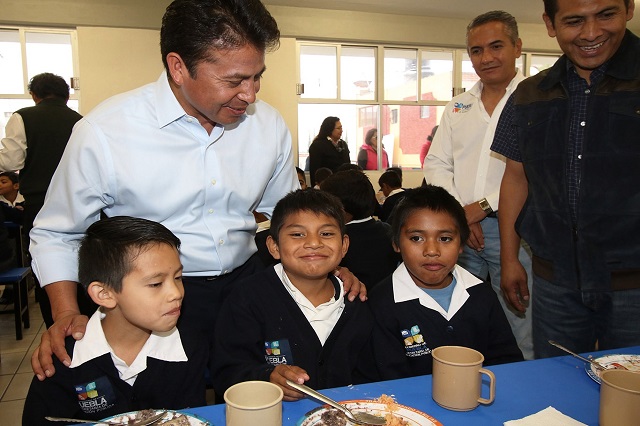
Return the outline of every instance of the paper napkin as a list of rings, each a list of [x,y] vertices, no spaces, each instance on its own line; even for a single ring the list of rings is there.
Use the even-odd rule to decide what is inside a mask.
[[[575,420],[568,416],[567,416],[551,406],[539,412],[528,416],[521,419],[508,421],[504,423],[504,426],[537,426],[541,425],[550,426],[587,426],[585,424]]]

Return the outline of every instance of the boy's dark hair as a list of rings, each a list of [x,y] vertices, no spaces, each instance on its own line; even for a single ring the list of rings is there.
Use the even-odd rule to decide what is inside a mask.
[[[296,166],[295,168],[297,173],[297,174],[301,174],[304,175],[305,173],[301,168]]]
[[[316,184],[318,185],[325,179],[329,176],[333,174],[333,171],[329,168],[325,167],[321,167],[316,170],[316,171],[314,176]]]
[[[516,19],[510,14],[504,11],[498,10],[487,12],[476,17],[468,24],[466,34],[468,48],[468,40],[470,31],[475,28],[490,22],[499,22],[504,25],[505,33],[514,46],[515,46],[519,37],[518,27]]]
[[[337,172],[351,170],[359,171],[363,171],[362,167],[356,164],[350,163],[342,163],[336,170]]]
[[[394,189],[401,188],[401,184],[402,184],[400,176],[396,172],[392,171],[386,171],[380,176],[377,183],[381,186],[385,184]]]
[[[116,216],[110,218],[106,218],[92,224],[87,230],[80,243],[78,256],[79,262],[79,280],[86,290],[91,282],[98,281],[103,283],[118,293],[122,291],[122,282],[124,277],[131,272],[136,257],[151,246],[159,244],[166,244],[179,249],[180,241],[173,233],[160,223],[144,219],[125,216]]]
[[[259,0],[175,0],[167,8],[162,20],[160,36],[160,45],[163,64],[168,72],[167,55],[172,52],[179,54],[192,77],[196,78],[196,68],[199,63],[214,60],[210,54],[210,49],[235,49],[249,45],[263,52],[278,49],[280,33],[275,20]]]
[[[373,215],[374,209],[375,191],[369,179],[363,172],[355,170],[348,170],[335,173],[324,180],[320,185],[320,189],[327,192],[339,198],[346,212],[353,216],[353,219],[362,219]]]
[[[301,189],[291,192],[281,199],[276,205],[273,211],[269,233],[277,245],[279,242],[279,233],[282,228],[287,217],[298,212],[305,211],[325,215],[336,220],[340,228],[341,236],[344,236],[346,232],[343,208],[342,204],[338,198],[325,191],[310,188],[306,189]]]
[[[555,16],[558,10],[558,0],[543,0],[544,6],[544,11],[551,21],[554,26],[555,24]],[[626,11],[628,11],[630,0],[624,0]]]
[[[57,75],[50,73],[41,73],[32,77],[28,84],[28,91],[40,99],[53,98],[57,98],[65,100],[69,99],[69,93],[70,89],[69,86],[63,78]]]
[[[438,186],[428,184],[408,191],[407,195],[396,205],[393,211],[392,229],[393,243],[399,245],[401,229],[410,214],[419,209],[428,209],[435,212],[443,212],[448,214],[454,219],[460,235],[461,243],[464,244],[469,237],[470,231],[466,218],[464,209],[456,199],[443,188]]]
[[[18,184],[19,182],[19,177],[17,173],[15,172],[2,172],[1,174],[0,172],[0,177],[1,177],[5,176],[9,178],[13,184]]]

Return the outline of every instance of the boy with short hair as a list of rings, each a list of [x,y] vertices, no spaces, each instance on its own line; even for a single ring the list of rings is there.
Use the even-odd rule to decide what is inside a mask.
[[[392,220],[392,214],[395,206],[408,192],[402,188],[402,178],[395,170],[388,170],[379,177],[378,182],[382,192],[386,198],[379,212],[379,219],[390,224]]]
[[[466,346],[477,350],[485,356],[484,364],[489,365],[524,360],[508,322],[495,293],[491,287],[455,263],[469,232],[464,210],[458,201],[441,187],[427,185],[409,192],[396,208],[392,225],[394,248],[401,254],[403,262],[390,277],[384,280],[371,292],[369,302],[376,319],[372,340],[373,349],[379,374],[383,380],[427,374],[432,372],[432,349],[447,345]]]
[[[347,251],[350,242],[345,230],[342,207],[338,199],[323,191],[308,189],[290,193],[277,203],[272,216],[269,236],[267,242],[270,253],[281,262],[236,285],[222,307],[215,331],[212,376],[215,392],[222,395],[226,389],[236,383],[249,380],[271,381],[283,388],[285,400],[295,400],[305,396],[286,385],[286,379],[299,383],[306,383],[316,389],[347,385],[374,379],[375,369],[367,346],[374,320],[368,306],[357,299],[353,303],[344,297],[342,282],[332,274]]]
[[[67,368],[54,358],[56,374],[42,382],[34,377],[24,406],[23,425],[49,424],[44,416],[67,417],[97,420],[123,412],[153,408],[181,409],[206,404],[204,375],[208,351],[201,338],[186,330],[176,328],[183,298],[182,269],[178,249],[181,241],[161,224],[143,219],[121,216],[104,219],[94,223],[88,228],[79,248],[79,279],[99,308],[89,320],[83,339],[77,341],[71,337],[66,338],[67,351],[73,354],[71,365]]]
[[[12,207],[21,207],[24,203],[24,198],[19,191],[20,187],[18,174],[14,172],[2,172],[0,175],[0,201]]]

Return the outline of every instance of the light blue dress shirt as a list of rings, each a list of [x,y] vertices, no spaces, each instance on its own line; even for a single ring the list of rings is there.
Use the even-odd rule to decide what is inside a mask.
[[[44,206],[36,219],[31,235],[32,266],[42,285],[66,279],[77,282],[77,248],[79,240],[88,226],[99,219],[101,209],[107,216],[128,215],[161,222],[181,239],[181,255],[185,276],[204,276],[224,274],[243,264],[256,250],[254,234],[257,227],[252,212],[256,210],[270,215],[277,201],[299,185],[292,157],[291,135],[279,113],[266,103],[258,100],[248,108],[245,116],[233,125],[216,126],[209,135],[196,118],[187,115],[176,99],[163,72],[156,82],[106,100],[77,123],[48,191]]]

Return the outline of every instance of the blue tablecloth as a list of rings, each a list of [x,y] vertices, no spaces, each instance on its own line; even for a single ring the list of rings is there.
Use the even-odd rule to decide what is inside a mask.
[[[496,374],[496,399],[491,405],[481,405],[473,411],[465,412],[453,412],[440,407],[431,398],[432,376],[424,376],[323,390],[322,393],[336,400],[373,399],[378,397],[382,394],[393,395],[398,403],[416,408],[439,420],[444,426],[467,425],[502,425],[505,421],[518,419],[537,412],[551,405],[561,412],[583,423],[594,426],[598,424],[599,396],[599,385],[586,374],[585,363],[571,356],[552,358],[486,367]],[[283,402],[283,426],[295,425],[309,411],[321,404],[311,398],[295,402]],[[225,405],[221,404],[184,410],[198,415],[211,421],[214,426],[225,426]],[[640,354],[640,346],[629,348],[589,353],[595,357],[610,353],[631,354]],[[488,386],[484,383],[483,396],[488,395]]]

